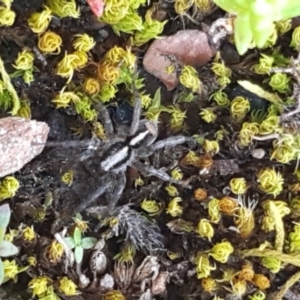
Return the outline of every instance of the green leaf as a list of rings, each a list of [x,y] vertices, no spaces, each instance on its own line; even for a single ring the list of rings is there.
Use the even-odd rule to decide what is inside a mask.
[[[9,109],[13,106],[13,100],[10,93],[6,90],[4,90],[2,94],[0,96],[0,105],[1,109],[3,109],[5,111]]]
[[[235,14],[239,14],[244,11],[250,8],[250,7],[249,3],[247,6],[247,2],[251,2],[248,0],[243,1],[235,0],[213,0],[213,2],[223,10],[230,13]]]
[[[75,260],[79,265],[82,262],[84,250],[81,246],[77,246],[76,245],[74,254],[75,256]]]
[[[74,231],[73,240],[74,238],[75,245],[80,245],[81,243],[82,237],[80,229],[77,227],[76,227]]]
[[[3,282],[4,278],[4,268],[2,260],[0,258],[0,286]]]
[[[6,228],[8,225],[10,220],[11,214],[10,208],[8,204],[5,204],[0,206],[0,228]]]
[[[116,35],[120,37],[120,32],[116,26],[114,25],[112,25],[112,28]]]
[[[276,105],[282,105],[283,103],[281,98],[275,93],[271,93],[264,90],[261,86],[254,84],[250,81],[246,80],[237,80],[238,84],[248,91],[255,94],[260,97],[265,99],[275,104]]]
[[[75,243],[73,239],[74,238],[69,237],[65,237],[67,238],[64,238],[64,240],[67,245],[70,249],[74,249],[75,247]]]
[[[30,266],[26,266],[22,267],[18,267],[18,273],[20,273],[26,271],[28,269],[29,269]]]
[[[283,20],[284,20],[292,18],[299,16],[300,16],[300,8],[299,1],[297,0],[290,0],[280,12],[281,19],[277,21]],[[274,20],[276,21],[278,20]]]
[[[97,241],[97,239],[95,238],[90,237],[86,237],[82,239],[81,244],[82,248],[85,249],[89,249],[93,247]]]
[[[252,30],[253,38],[257,47],[260,48],[264,47],[269,37],[271,36],[275,29],[275,26],[272,19],[273,18],[269,19],[267,17],[263,18],[262,17],[251,14],[250,17],[249,22],[250,20],[250,26]]]
[[[6,230],[6,228],[1,228],[0,226],[0,245],[1,245],[4,239],[5,234]]]
[[[19,253],[19,250],[15,245],[8,241],[3,240],[1,245],[0,246],[0,257],[7,257],[15,255]]]
[[[60,299],[56,293],[55,294],[54,287],[52,286],[50,286],[48,287],[46,292],[38,296],[39,300],[60,300]]]
[[[19,77],[23,75],[24,74],[24,70],[16,70],[16,71],[10,74],[9,75],[9,76],[11,79]]]
[[[237,50],[240,55],[243,55],[249,48],[252,42],[253,36],[252,32],[250,27],[249,16],[245,15],[241,16],[242,15],[238,15],[234,21],[234,38]]]
[[[192,102],[195,98],[194,94],[191,92],[187,90],[183,90],[178,96],[178,103],[184,102],[188,103]]]
[[[161,103],[161,88],[158,88],[157,91],[156,91],[154,96],[153,99],[151,106],[151,108],[159,108]]]

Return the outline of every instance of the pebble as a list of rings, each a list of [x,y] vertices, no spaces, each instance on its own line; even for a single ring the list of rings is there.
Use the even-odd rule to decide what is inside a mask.
[[[178,85],[178,79],[175,71],[169,74],[166,70],[168,67],[172,65],[172,61],[180,64],[181,66],[186,65],[190,65],[195,67],[199,67],[205,64],[215,55],[216,51],[210,44],[207,34],[199,30],[182,30],[173,35],[157,39],[151,44],[146,53],[143,60],[143,65],[146,71],[161,80],[169,91],[173,90]]]

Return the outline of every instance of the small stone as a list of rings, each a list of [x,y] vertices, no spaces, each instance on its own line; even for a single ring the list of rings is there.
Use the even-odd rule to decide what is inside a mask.
[[[34,158],[41,153],[44,148],[49,132],[49,127],[46,123],[33,120],[29,120],[19,117],[9,117],[0,119],[0,129],[1,127],[0,136],[0,177],[6,176],[19,170]]]
[[[265,155],[266,153],[264,149],[260,148],[252,150],[252,154],[253,158],[260,159],[262,159]]]
[[[167,280],[169,276],[169,273],[165,271],[163,271],[159,273],[159,274],[153,282],[152,284],[151,291],[152,295],[161,295],[165,293],[166,292],[166,288]]]
[[[101,289],[102,290],[106,291],[111,290],[114,288],[115,282],[113,276],[107,273],[100,279],[99,286]]]
[[[90,258],[90,270],[96,274],[103,274],[105,271],[107,267],[107,258],[105,254],[101,251],[99,250],[97,250],[93,252]]]
[[[83,289],[87,287],[90,283],[90,279],[85,275],[84,274],[80,274],[79,279],[79,285],[78,283],[79,288]]]
[[[146,71],[158,78],[164,83],[168,90],[172,90],[178,85],[178,80],[176,72],[168,73],[167,68],[172,65],[172,60],[173,60],[181,65],[190,65],[195,67],[199,67],[205,64],[214,56],[216,51],[209,43],[207,34],[198,30],[182,30],[171,36],[158,38],[152,43],[144,56],[143,65]]]

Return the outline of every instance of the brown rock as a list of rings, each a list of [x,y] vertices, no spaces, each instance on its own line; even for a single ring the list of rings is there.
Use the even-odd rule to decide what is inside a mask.
[[[161,38],[154,41],[149,48],[144,56],[143,65],[146,71],[157,77],[164,83],[168,90],[172,90],[178,85],[178,80],[175,72],[168,74],[166,68],[172,65],[172,60],[182,65],[190,65],[196,67],[206,64],[215,54],[215,49],[210,46],[208,39],[207,34],[198,30],[182,30],[171,36]]]
[[[48,136],[49,128],[46,123],[32,120],[28,120],[18,117],[8,117],[0,119],[0,177],[2,177],[15,172],[21,169],[26,164],[42,152]],[[33,145],[33,143],[37,143],[40,145]]]

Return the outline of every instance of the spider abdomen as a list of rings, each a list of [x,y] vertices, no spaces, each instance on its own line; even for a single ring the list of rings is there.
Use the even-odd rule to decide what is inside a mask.
[[[114,171],[114,172],[118,171],[125,170],[128,165],[133,159],[134,156],[133,151],[127,143],[123,142],[118,142],[111,147],[104,153],[102,163],[101,161],[100,167],[105,171]]]

